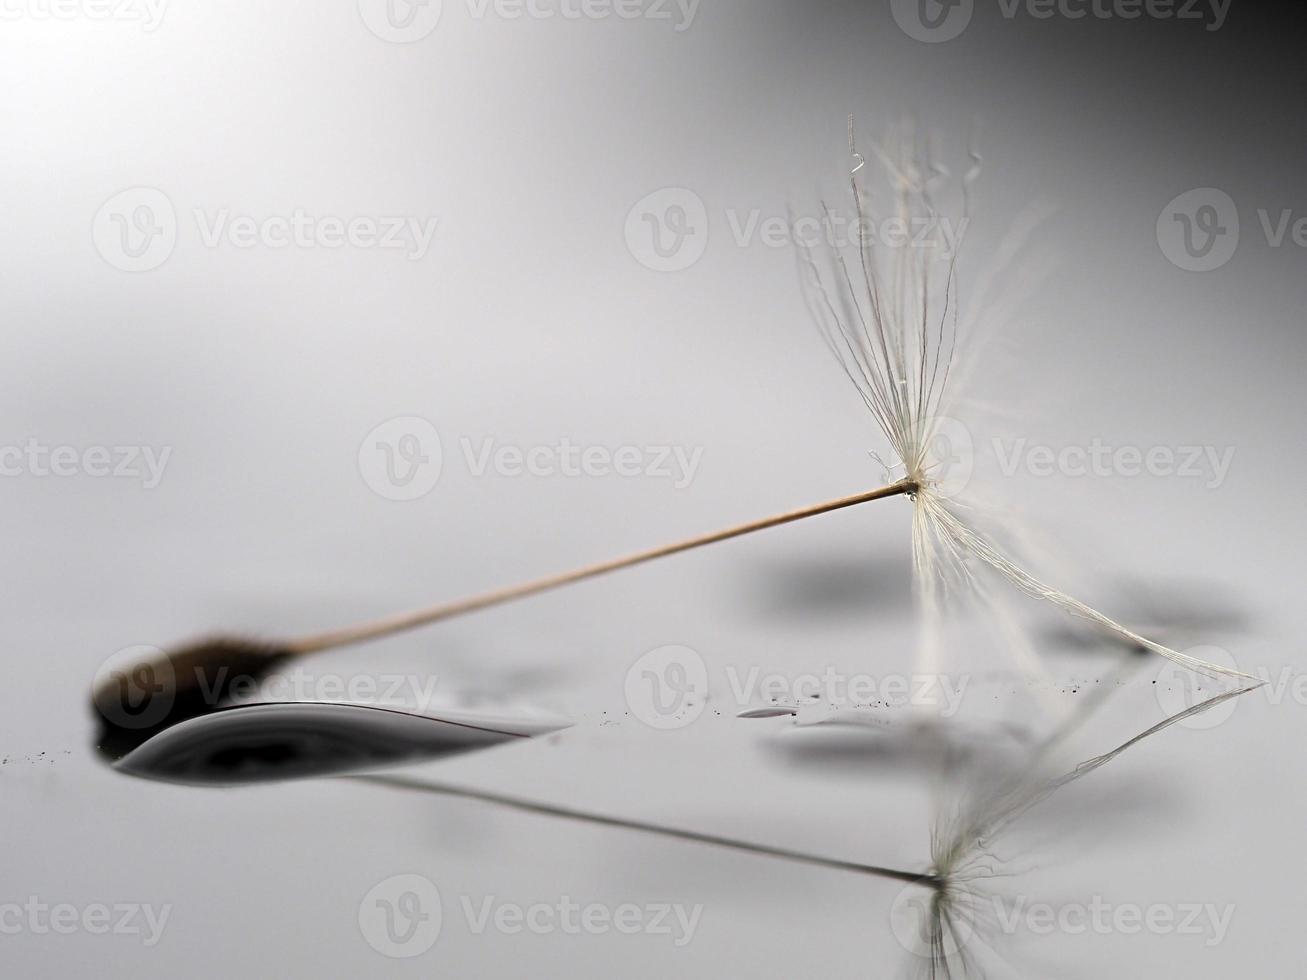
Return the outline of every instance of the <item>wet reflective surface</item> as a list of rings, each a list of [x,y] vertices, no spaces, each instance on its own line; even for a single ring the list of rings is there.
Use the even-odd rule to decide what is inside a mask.
[[[921,889],[496,805],[505,796],[911,871],[928,870],[945,786],[912,729],[789,728],[791,717],[738,718],[770,703],[749,681],[838,673],[882,682],[914,672],[910,508],[852,511],[307,665],[319,677],[417,676],[469,714],[511,693],[577,721],[572,729],[465,750],[467,732],[328,720],[256,711],[176,730],[131,728],[144,780],[108,766],[89,685],[115,651],[225,632],[285,638],[598,560],[881,483],[888,448],[809,323],[786,219],[847,201],[849,112],[868,147],[908,110],[960,176],[971,133],[984,162],[959,275],[960,309],[993,312],[958,421],[990,403],[1002,414],[972,427],[976,491],[1053,543],[1032,571],[1166,642],[1218,644],[1273,685],[1155,737],[1026,813],[989,855],[1006,922],[995,979],[1298,977],[1307,904],[1293,858],[1306,809],[1302,543],[1307,283],[1294,230],[1303,206],[1298,5],[1234,5],[1220,30],[1179,16],[1066,19],[1050,4],[923,3],[931,17],[974,16],[959,38],[926,44],[895,21],[922,3],[711,0],[684,32],[665,20],[500,17],[494,4],[420,3],[15,3],[0,30],[4,103],[0,504],[6,559],[0,571],[0,925],[0,976],[109,978],[542,977],[632,980],[910,976]],[[1114,691],[1058,750],[1056,775],[1109,750],[1190,700],[1195,688],[1149,657],[1118,687],[1119,649],[1031,622],[1044,679],[988,682],[1010,664],[974,634],[951,637],[939,669],[968,684],[951,726],[959,759],[1020,760],[1099,686]],[[627,696],[628,672],[646,653],[675,643],[696,650],[708,676],[708,706],[680,727],[654,728]],[[1199,186],[1225,190],[1242,218],[1237,253],[1211,273],[1179,269],[1158,240],[1179,230],[1167,202]],[[562,897],[614,917],[626,905],[702,908],[693,936],[499,926]],[[1184,459],[1183,446],[1236,450],[1225,474],[1051,473],[1035,464],[1099,444]],[[129,902],[171,910],[161,934],[28,928],[28,899],[77,910]],[[426,255],[342,243],[339,228],[390,217],[440,222]],[[391,439],[387,460],[369,434],[403,417],[422,417],[442,448]],[[986,275],[1031,212],[1042,218],[1007,283]],[[115,467],[131,446],[169,463],[153,476],[95,472],[97,446]],[[1234,909],[1226,930],[1180,931],[1187,903]],[[374,30],[384,10],[433,29],[407,44]],[[112,262],[121,240],[163,262],[144,272]],[[155,28],[94,10],[168,7]],[[295,779],[330,755],[365,771]],[[650,245],[695,263],[672,273],[649,268]],[[701,463],[691,479],[650,447],[678,448]],[[136,187],[161,204],[154,215],[112,204]],[[300,211],[336,240],[297,244]],[[1062,914],[1097,903],[1112,910],[1105,926]],[[27,441],[38,445],[67,451],[28,467]],[[665,187],[665,218],[636,204]],[[435,924],[429,948],[394,944]],[[1023,596],[1010,597],[1014,619],[1036,619]],[[611,472],[584,464],[592,446]]]

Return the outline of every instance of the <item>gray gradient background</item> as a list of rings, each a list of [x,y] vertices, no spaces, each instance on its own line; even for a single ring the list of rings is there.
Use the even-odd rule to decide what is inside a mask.
[[[1305,251],[1261,238],[1255,209],[1307,211],[1295,15],[1236,2],[1219,32],[1186,22],[1007,19],[983,3],[961,38],[931,45],[904,36],[883,3],[705,0],[689,30],[647,21],[478,20],[449,0],[437,30],[412,45],[379,41],[350,2],[173,4],[154,33],[126,23],[0,21],[3,340],[0,443],[173,446],[160,487],[110,479],[9,477],[0,482],[6,541],[0,802],[0,901],[171,903],[173,916],[158,947],[120,936],[0,935],[0,962],[8,976],[685,976],[896,976],[909,960],[887,926],[895,885],[331,780],[218,792],[147,784],[111,773],[94,757],[85,690],[112,651],[225,626],[288,634],[479,589],[863,488],[882,476],[864,454],[881,440],[808,325],[790,251],[732,243],[725,212],[783,212],[841,192],[848,112],[874,132],[907,110],[960,145],[976,118],[985,162],[970,253],[983,255],[1031,201],[1054,207],[1032,250],[1054,259],[980,369],[1009,413],[1006,432],[1041,443],[1235,446],[1234,466],[1219,489],[1181,478],[1011,479],[998,492],[1056,543],[1077,587],[1110,605],[1127,576],[1160,589],[1199,579],[1249,616],[1246,630],[1217,638],[1246,667],[1293,675],[1304,619],[1300,588]],[[908,671],[907,506],[891,500],[328,659],[340,669],[435,671],[451,695],[491,690],[571,714],[578,727],[555,739],[419,768],[443,777],[845,857],[924,867],[931,806],[920,782],[893,770],[838,776],[775,765],[772,724],[735,721],[733,703],[676,732],[655,732],[624,713],[623,676],[645,650],[682,642],[704,655],[720,699],[722,665]],[[1303,705],[1254,694],[1214,730],[1169,732],[1051,803],[1019,890],[1034,900],[1233,904],[1227,937],[1055,935],[1012,944],[1013,974],[1039,977],[1293,975],[1300,966]],[[383,251],[203,247],[190,211],[438,215],[439,231],[422,261]],[[517,444],[702,445],[704,462],[688,489],[642,479],[474,478],[457,456],[460,435]],[[459,895],[512,901],[703,902],[700,930],[685,949],[655,936],[473,935],[456,912]],[[418,503],[387,502],[359,477],[357,448],[372,427],[401,414],[431,418],[444,439],[447,466],[437,489]],[[445,898],[445,932],[421,959],[385,961],[359,935],[357,905],[377,880],[408,871],[431,877]],[[140,184],[165,190],[183,220],[175,253],[153,272],[121,273],[97,254],[90,224],[107,198]],[[636,200],[667,185],[691,188],[709,207],[709,247],[692,269],[659,275],[632,259],[622,225]],[[1177,193],[1210,185],[1238,202],[1245,235],[1232,261],[1212,273],[1181,272],[1159,250],[1154,223]],[[1151,662],[1085,736],[1089,755],[1158,720]]]

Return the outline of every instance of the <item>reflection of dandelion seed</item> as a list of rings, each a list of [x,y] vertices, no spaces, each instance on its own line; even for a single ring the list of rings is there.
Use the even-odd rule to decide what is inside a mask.
[[[1193,658],[1138,634],[1095,609],[1042,582],[1013,561],[963,517],[941,488],[949,460],[940,458],[938,443],[956,371],[966,363],[958,361],[960,314],[956,261],[959,242],[948,249],[938,237],[924,236],[910,247],[892,248],[889,259],[869,240],[859,242],[856,272],[841,251],[832,247],[828,269],[823,273],[810,249],[800,249],[812,314],[826,342],[887,439],[907,482],[914,485],[913,549],[916,580],[928,628],[934,628],[940,596],[947,583],[958,582],[974,595],[985,595],[973,566],[979,562],[1025,593],[1089,621],[1119,637],[1189,668],[1206,674],[1253,678],[1234,669]],[[902,227],[938,227],[939,219],[932,187],[949,173],[904,144],[894,155],[876,150],[894,189],[897,219]],[[865,226],[868,198],[858,174],[864,161],[850,140],[856,165],[850,179],[859,226]],[[970,218],[969,186],[978,173],[979,157],[972,153],[974,164],[961,181],[963,223]],[[934,642],[928,637],[920,652],[922,671],[934,672]]]
[[[1005,779],[986,779],[961,796],[957,805],[936,820],[931,839],[932,876],[938,881],[921,945],[915,952],[924,960],[923,974],[933,979],[980,974],[978,960],[991,948],[987,940],[997,924],[996,906],[978,884],[997,875],[997,861],[992,852],[992,842],[1018,818],[1059,789],[1101,768],[1134,746],[1156,734],[1255,689],[1258,685],[1226,692],[1170,716],[1104,754],[1084,761],[1068,772],[1049,779],[1037,773],[1052,750],[1082,720],[1087,712],[1077,714],[1034,749],[1026,763]]]
[[[994,839],[1021,815],[1059,789],[1104,766],[1129,749],[1165,729],[1248,692],[1252,687],[1224,693],[1169,717],[1104,754],[1081,763],[1068,772],[1052,778],[1038,774],[1050,753],[1089,713],[1081,710],[1032,750],[1007,779],[985,779],[935,822],[931,838],[931,868],[924,872],[876,866],[617,817],[605,816],[508,795],[406,776],[366,775],[345,777],[367,783],[493,804],[539,815],[569,819],[605,827],[637,831],[657,836],[895,881],[923,891],[902,896],[898,906],[909,914],[908,939],[920,973],[933,979],[976,975],[998,925],[995,905],[981,885],[999,873],[991,849]]]

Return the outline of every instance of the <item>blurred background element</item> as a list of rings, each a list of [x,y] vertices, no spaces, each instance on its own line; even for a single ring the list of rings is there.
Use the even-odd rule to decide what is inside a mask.
[[[1180,584],[1200,580],[1220,598],[1195,636],[1274,682],[1208,727],[1171,730],[1048,806],[1057,832],[1022,857],[1030,900],[1233,906],[1222,938],[1146,931],[1022,936],[1015,974],[1226,977],[1254,962],[1268,976],[1292,974],[1304,899],[1287,873],[1305,799],[1297,756],[1307,710],[1299,650],[1303,386],[1307,143],[1299,137],[1297,9],[1175,5],[1176,17],[1129,16],[1130,4],[987,4],[746,0],[584,7],[574,4],[312,2],[101,5],[20,0],[0,19],[1,258],[0,513],[9,546],[3,577],[0,902],[167,904],[162,939],[18,929],[0,934],[0,964],[19,976],[354,975],[385,969],[413,975],[676,976],[889,975],[907,959],[889,924],[896,889],[882,883],[333,780],[217,791],[148,784],[107,771],[94,755],[86,692],[113,652],[225,628],[291,635],[568,567],[883,483],[880,435],[808,323],[793,251],[776,222],[845,204],[849,112],[868,143],[907,113],[940,137],[941,157],[959,172],[971,139],[985,160],[963,262],[963,300],[1008,231],[1035,207],[1050,214],[1007,270],[1003,328],[976,353],[976,393],[1002,411],[969,435],[990,495],[1046,537],[1050,576],[1113,611],[1190,634]],[[911,670],[908,506],[890,499],[314,662],[318,676],[398,675],[472,701],[494,695],[571,715],[577,727],[544,740],[429,765],[443,777],[837,856],[925,868],[931,794],[895,767],[837,773],[778,760],[768,722],[733,717],[766,701],[741,690],[751,668],[790,679],[831,669],[883,678]],[[463,912],[496,901],[703,904],[692,942],[655,935],[474,932]],[[391,963],[360,931],[360,906],[380,881],[415,873],[439,886],[444,928],[430,951]],[[643,654],[672,644],[701,656],[710,698],[689,724],[657,731],[632,712],[623,684]],[[1148,660],[1086,733],[1087,757],[1156,722],[1179,681]],[[945,670],[976,676],[965,710],[1038,725],[1041,700],[961,645]],[[1049,692],[1068,704],[1114,670],[1112,655],[1052,635]],[[1114,606],[1126,581],[1176,602]],[[1106,452],[1106,472],[1080,472],[1063,449]],[[1132,821],[1099,816],[1124,794]]]

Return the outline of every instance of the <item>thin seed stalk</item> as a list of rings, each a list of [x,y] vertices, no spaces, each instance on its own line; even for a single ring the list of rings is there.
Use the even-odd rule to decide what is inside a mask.
[[[758,520],[629,555],[473,596],[301,638],[290,642],[287,647],[292,654],[306,654],[373,640],[523,598],[690,550],[872,501],[917,492],[918,486],[913,480],[904,480],[887,486]]]

